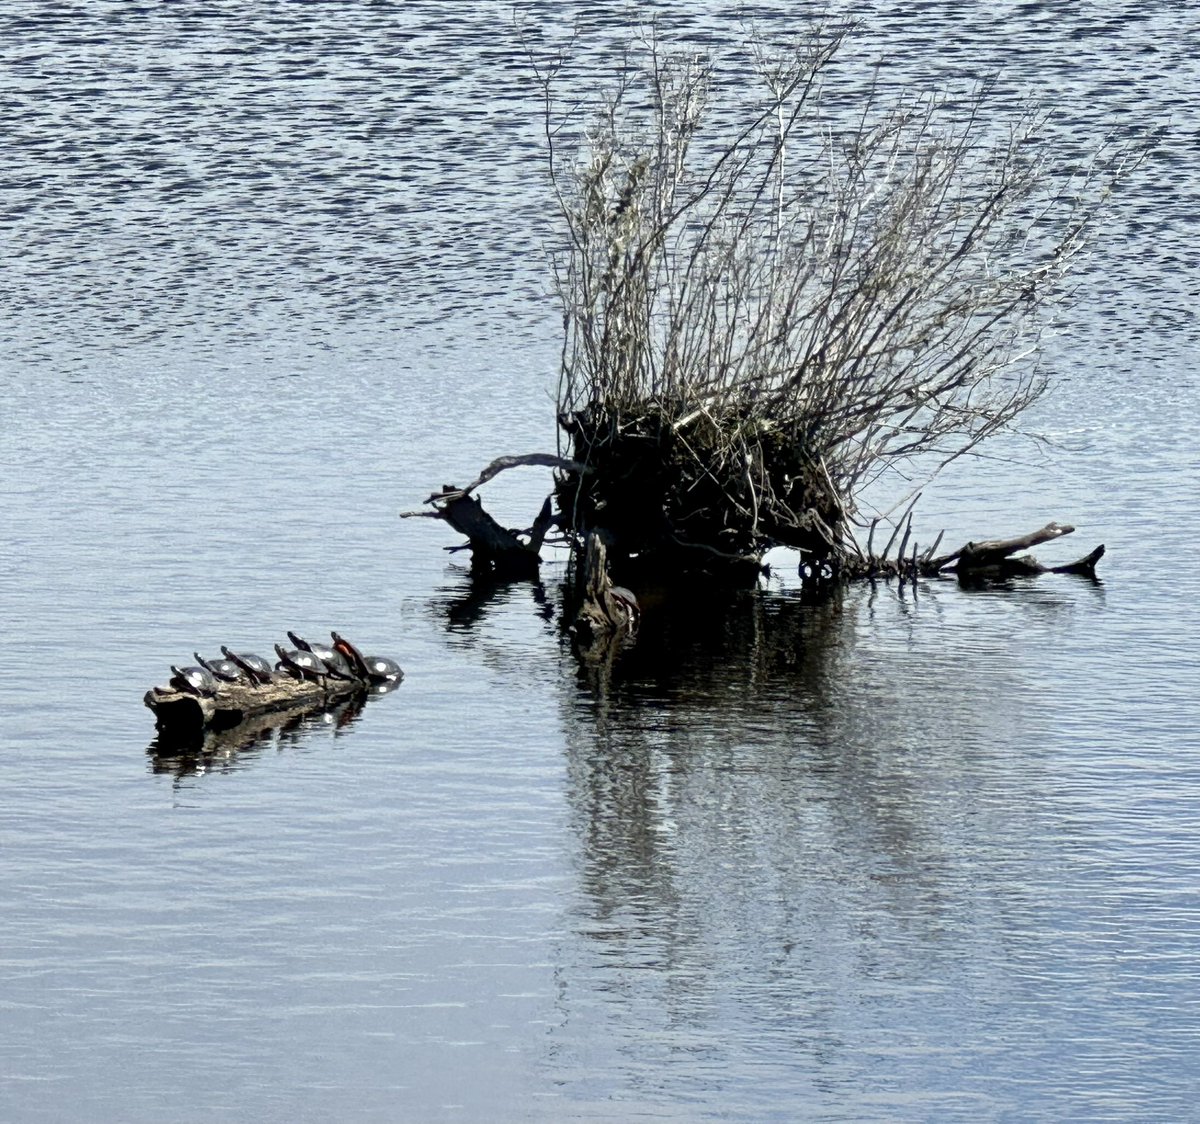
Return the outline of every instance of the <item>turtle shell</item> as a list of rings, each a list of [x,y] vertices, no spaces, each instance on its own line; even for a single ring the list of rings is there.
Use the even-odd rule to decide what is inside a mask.
[[[201,697],[213,697],[217,691],[217,680],[207,668],[196,666],[191,666],[180,668],[172,665],[171,670],[173,674],[169,685],[179,691],[192,694]]]
[[[334,648],[346,661],[352,673],[357,677],[368,680],[370,679],[370,673],[365,660],[358,648],[334,631],[331,635],[334,643]]]
[[[360,678],[352,669],[349,662],[342,653],[329,646],[316,642],[310,642],[290,631],[286,634],[299,651],[313,654],[324,664],[329,674],[334,678],[346,680],[354,680]]]
[[[247,672],[253,682],[258,683],[269,683],[273,675],[272,667],[266,659],[253,653],[235,653],[223,646],[221,650],[223,655]]]
[[[215,660],[210,660],[203,657],[198,653],[194,653],[197,663],[203,668],[209,671],[217,680],[225,682],[234,682],[243,681],[249,678],[249,674],[233,660],[226,658]]]
[[[364,661],[368,674],[373,682],[399,682],[404,676],[403,670],[397,662],[387,657],[379,656],[365,656]]]
[[[329,670],[319,658],[312,653],[298,649],[288,650],[277,644],[275,649],[280,659],[275,669],[299,679],[321,681],[329,677]]]

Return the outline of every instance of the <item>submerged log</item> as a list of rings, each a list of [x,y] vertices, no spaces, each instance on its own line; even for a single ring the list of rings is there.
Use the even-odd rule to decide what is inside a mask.
[[[1010,558],[1018,551],[1073,533],[1074,527],[1051,522],[1038,530],[1008,539],[977,542],[971,541],[952,554],[932,562],[941,570],[957,559],[956,572],[961,574],[1000,570],[1007,565],[1014,565],[1022,572],[1028,572],[1025,568],[1029,561]]]
[[[1032,576],[1053,572],[1094,576],[1096,564],[1106,551],[1103,544],[1076,562],[1060,566],[1045,566],[1031,555],[1018,555],[1017,552],[1074,533],[1074,526],[1052,522],[1035,531],[1008,539],[969,542],[953,554],[930,560],[926,565],[935,572],[951,568],[962,579],[974,578]]]
[[[144,697],[144,704],[154,713],[159,729],[222,730],[231,728],[251,718],[275,712],[319,709],[356,694],[368,694],[371,688],[361,682],[330,679],[324,685],[309,681],[296,680],[277,675],[271,683],[259,685],[221,682],[214,696],[202,696],[168,686],[154,686]]]

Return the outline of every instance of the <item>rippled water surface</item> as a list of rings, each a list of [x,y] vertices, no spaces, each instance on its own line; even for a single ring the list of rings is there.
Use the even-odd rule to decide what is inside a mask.
[[[806,605],[783,578],[676,613],[649,602],[644,636],[610,668],[581,666],[561,632],[561,563],[547,564],[544,586],[475,587],[439,525],[396,518],[445,481],[466,481],[496,454],[551,449],[559,329],[542,246],[554,235],[542,167],[538,92],[509,6],[497,3],[11,3],[0,12],[0,263],[2,726],[0,758],[0,1119],[16,1121],[309,1120],[1188,1120],[1200,1095],[1200,710],[1197,474],[1200,25],[1184,4],[869,3],[837,77],[851,91],[880,59],[883,85],[951,86],[998,73],[997,113],[1031,93],[1053,107],[1064,160],[1167,122],[1171,129],[1119,201],[1046,365],[1056,388],[1030,422],[1045,444],[1005,440],[928,491],[917,518],[954,540],[1020,533],[1055,517],[1080,529],[1044,555],[1062,561],[1107,542],[1100,583],[1052,577],[1003,589],[855,587],[826,605]],[[363,708],[184,757],[161,754],[141,694],[196,649],[268,648],[288,627],[317,636],[334,627],[405,664],[405,684]],[[611,72],[629,9],[615,2],[519,4],[535,55],[578,29],[574,90]],[[670,33],[725,59],[744,31],[721,4],[650,4]],[[548,484],[532,469],[495,482],[487,499],[507,523],[528,523]],[[744,16],[770,30],[795,23],[795,4],[757,3]]]

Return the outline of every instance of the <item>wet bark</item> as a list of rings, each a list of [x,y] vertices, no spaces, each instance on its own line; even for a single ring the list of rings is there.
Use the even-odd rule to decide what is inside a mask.
[[[503,527],[484,510],[480,501],[469,495],[449,489],[448,493],[430,500],[437,503],[437,514],[469,541],[473,567],[507,577],[536,577],[540,561],[540,545],[545,532],[543,525],[535,546],[532,536],[528,543],[522,542],[517,533]],[[549,511],[547,499],[538,522],[548,521]]]

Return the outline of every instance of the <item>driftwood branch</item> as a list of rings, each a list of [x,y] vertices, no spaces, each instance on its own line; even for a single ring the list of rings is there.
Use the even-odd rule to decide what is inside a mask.
[[[910,557],[904,555],[911,528],[911,510],[902,517],[882,554],[874,555],[870,549],[875,526],[872,522],[865,557],[861,549],[855,550],[853,558],[847,557],[841,573],[848,577],[896,577],[904,581],[954,572],[962,579],[998,577],[1033,576],[1044,573],[1073,574],[1094,577],[1096,565],[1105,552],[1103,544],[1073,563],[1046,567],[1031,555],[1017,555],[1019,551],[1074,533],[1072,526],[1052,522],[1033,532],[1007,539],[972,541],[952,552],[936,556],[934,552],[941,541],[942,535],[938,535],[933,548],[923,553],[914,548]],[[904,534],[895,558],[890,557],[890,547],[902,525]]]
[[[468,494],[501,473],[515,467],[537,466],[578,473],[587,471],[587,467],[575,461],[552,454],[534,453],[522,455],[506,455],[495,459],[480,473],[479,477],[461,490],[463,494]]]
[[[491,462],[476,479],[463,488],[448,483],[425,499],[433,510],[401,512],[400,518],[426,517],[442,519],[467,538],[474,567],[507,577],[532,577],[537,575],[541,549],[548,531],[555,521],[550,499],[546,500],[529,531],[521,532],[502,527],[470,493],[502,472],[515,467],[539,466],[578,473],[587,471],[586,467],[574,461],[551,454],[534,453],[517,456],[502,456]],[[522,541],[521,534],[527,535],[527,541]]]
[[[997,567],[1017,552],[1073,533],[1075,527],[1052,522],[1036,531],[1009,539],[966,543],[957,553],[957,571],[961,573]]]

